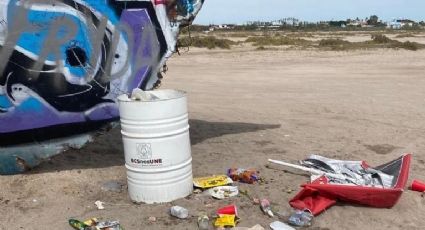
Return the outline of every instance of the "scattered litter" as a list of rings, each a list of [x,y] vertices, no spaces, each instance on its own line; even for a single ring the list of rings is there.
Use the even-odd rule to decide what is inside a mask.
[[[217,215],[233,215],[238,216],[238,213],[236,205],[230,205],[223,207],[217,210]]]
[[[91,226],[89,226],[78,220],[74,219],[69,219],[69,221],[68,221],[70,226],[77,230],[84,230],[90,227]]]
[[[219,186],[223,186],[234,183],[233,182],[232,179],[225,175],[218,175],[220,176],[215,176],[198,178],[194,178],[193,182],[194,186],[200,188],[205,189]]]
[[[278,221],[275,221],[270,224],[270,228],[274,230],[294,230],[296,229],[282,222]]]
[[[218,217],[214,223],[214,226],[217,227],[235,227],[237,220],[238,213],[236,205],[228,205],[217,210],[216,214],[217,212]]]
[[[228,175],[233,181],[237,181],[245,183],[252,184],[260,180],[260,178],[257,171],[254,169],[249,169],[235,168],[231,168],[229,169],[228,170]]]
[[[209,228],[209,219],[207,215],[203,215],[199,216],[197,221],[198,223],[198,229],[201,230],[208,230]]]
[[[157,220],[157,218],[153,216],[152,216],[148,218],[149,222],[156,222]]]
[[[31,200],[35,203],[37,202],[37,199],[35,199]]]
[[[260,203],[260,199],[256,198],[251,199],[253,200],[253,203],[259,205]]]
[[[117,181],[107,181],[102,185],[101,189],[105,191],[116,192],[122,192],[124,185],[121,183]]]
[[[99,201],[97,201],[94,203],[96,206],[98,210],[102,210],[106,208],[102,205],[104,205],[104,202],[97,200]]]
[[[309,211],[295,210],[295,212],[289,217],[288,222],[290,224],[299,227],[306,227],[311,226],[313,218],[313,216]]]
[[[184,219],[188,218],[189,214],[189,211],[186,209],[180,206],[174,206],[172,207],[171,207],[170,211],[171,215],[180,219]]]
[[[89,219],[83,222],[85,225],[90,226],[95,226],[98,222],[97,218],[93,218]]]
[[[238,187],[234,186],[219,186],[209,189],[208,191],[211,196],[218,199],[223,199],[235,196],[239,194]]]
[[[425,192],[425,183],[418,180],[413,180],[412,184],[410,188],[413,191],[421,192]]]
[[[123,229],[120,225],[119,221],[103,221],[105,222],[100,222],[96,224],[96,228],[102,230],[123,230]]]
[[[201,194],[203,191],[200,189],[194,189],[193,193],[196,194]]]
[[[316,155],[311,155],[310,157],[299,162],[303,165],[302,166],[269,159],[270,162],[309,172],[313,175],[311,182],[324,175],[327,177],[329,184],[340,184],[364,186],[386,188],[391,188],[394,177],[397,172],[390,172],[391,174],[370,167],[362,161],[347,161],[332,159]]]
[[[79,230],[124,230],[120,225],[119,221],[110,221],[98,222],[97,218],[92,218],[83,222],[80,221],[75,219],[69,219],[69,223],[74,229]]]
[[[254,226],[247,230],[266,230],[260,225],[258,224]]]
[[[316,155],[312,155],[308,159],[301,161],[302,166],[269,159],[270,162],[308,172],[312,174],[312,182],[302,185],[302,190],[293,198],[289,202],[293,208],[301,210],[308,210],[315,216],[332,206],[339,200],[347,200],[353,203],[380,208],[391,208],[397,203],[402,193],[407,182],[409,171],[411,158],[411,154],[406,154],[396,159],[376,167],[370,167],[365,161],[346,161],[331,159]]]
[[[270,202],[266,199],[262,199],[260,203],[261,210],[270,217],[274,217],[274,215],[271,209],[271,207]]]
[[[217,227],[235,227],[236,225],[236,215],[221,214],[216,220],[214,223],[214,226]]]
[[[147,101],[152,101],[160,99],[149,91],[143,91],[142,89],[136,88],[132,90],[131,98],[132,100]]]

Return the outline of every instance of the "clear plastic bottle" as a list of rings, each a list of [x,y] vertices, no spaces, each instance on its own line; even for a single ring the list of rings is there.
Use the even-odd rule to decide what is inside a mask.
[[[289,217],[288,222],[290,224],[294,226],[302,227],[306,227],[311,226],[313,218],[314,217],[309,211],[295,210],[295,212]]]

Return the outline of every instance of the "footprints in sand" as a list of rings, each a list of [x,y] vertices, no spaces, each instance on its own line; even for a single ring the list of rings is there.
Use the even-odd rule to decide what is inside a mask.
[[[388,144],[380,144],[376,145],[364,145],[366,148],[376,153],[377,154],[381,155],[385,155],[390,153],[399,147]]]

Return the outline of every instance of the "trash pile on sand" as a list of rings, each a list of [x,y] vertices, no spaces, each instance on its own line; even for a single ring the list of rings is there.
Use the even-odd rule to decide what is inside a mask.
[[[296,164],[269,159],[270,163],[310,173],[311,178],[310,182],[302,185],[298,194],[288,201],[293,210],[289,213],[272,201],[281,197],[252,197],[248,195],[250,188],[264,181],[259,171],[253,168],[229,168],[224,172],[219,172],[215,175],[196,178],[192,178],[192,171],[186,96],[184,92],[167,90],[150,93],[135,89],[131,98],[126,95],[120,97],[120,109],[129,194],[131,200],[136,203],[144,202],[148,204],[169,202],[192,194],[200,194],[212,197],[215,201],[228,202],[213,213],[200,213],[193,215],[194,210],[175,205],[168,210],[168,214],[180,222],[195,216],[199,230],[218,229],[248,229],[255,230],[266,229],[260,225],[249,227],[240,227],[245,217],[238,212],[238,201],[231,198],[243,195],[252,200],[252,204],[258,206],[258,215],[264,215],[270,222],[268,227],[274,230],[290,230],[296,227],[310,227],[315,217],[338,202],[342,202],[379,208],[391,208],[396,204],[402,194],[407,183],[411,158],[411,154],[405,154],[394,160],[373,168],[364,161],[352,161],[333,159],[314,154]],[[84,222],[73,219],[69,220],[70,225],[78,230],[100,229],[105,230],[119,230],[124,229],[118,221],[100,221],[93,218]],[[104,184],[103,189],[109,191],[122,191],[122,184],[111,182]],[[425,184],[415,180],[411,188],[418,191],[425,191]],[[97,200],[94,205],[100,210],[105,209],[105,203]],[[247,189],[243,190],[238,189],[241,183],[245,184]],[[153,215],[148,221],[153,222],[158,221]]]
[[[280,207],[274,207],[268,198],[252,198],[253,205],[258,205],[259,215],[261,211],[266,218],[271,218],[269,228],[275,230],[290,230],[299,227],[307,227],[312,225],[314,217],[338,202],[350,203],[380,208],[390,208],[395,205],[402,194],[407,182],[411,158],[411,154],[406,154],[394,160],[376,167],[370,167],[365,161],[345,161],[326,158],[318,155],[312,155],[307,159],[300,161],[300,165],[287,163],[275,160],[268,160],[272,163],[311,173],[311,182],[303,185],[301,191],[288,201],[293,210],[291,214],[280,210]],[[213,229],[260,230],[265,228],[258,224],[251,227],[238,227],[242,222],[243,218],[238,211],[238,206],[234,199],[229,198],[247,194],[247,191],[239,191],[238,182],[254,186],[263,180],[256,169],[229,168],[226,174],[203,177],[193,179],[194,194],[202,194],[210,196],[218,200],[230,200],[229,204],[216,210],[214,215],[209,216],[203,212],[197,216],[198,229],[203,230]],[[70,219],[69,223],[75,230],[120,230],[124,229],[118,221],[100,221],[96,218],[92,218],[83,222],[75,219]],[[193,216],[187,208],[179,206],[172,206],[168,212],[174,218],[183,220]],[[410,188],[415,191],[425,192],[425,183],[415,180]],[[96,201],[97,209],[104,209],[104,202]],[[107,187],[121,188],[110,181]],[[149,221],[156,222],[156,217],[149,217]],[[278,199],[271,196],[270,199]]]

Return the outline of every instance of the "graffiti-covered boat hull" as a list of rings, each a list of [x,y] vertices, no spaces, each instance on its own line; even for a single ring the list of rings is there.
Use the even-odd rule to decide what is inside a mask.
[[[103,125],[118,119],[117,96],[130,92],[133,88],[154,89],[160,81],[160,70],[174,51],[179,30],[181,25],[190,23],[202,6],[203,0],[147,0],[131,1],[109,0],[105,1],[91,0],[7,0],[0,2],[0,109],[0,174],[9,174],[23,171],[36,165],[44,159],[65,150],[68,145],[79,147],[90,140],[90,132],[99,129]]]

